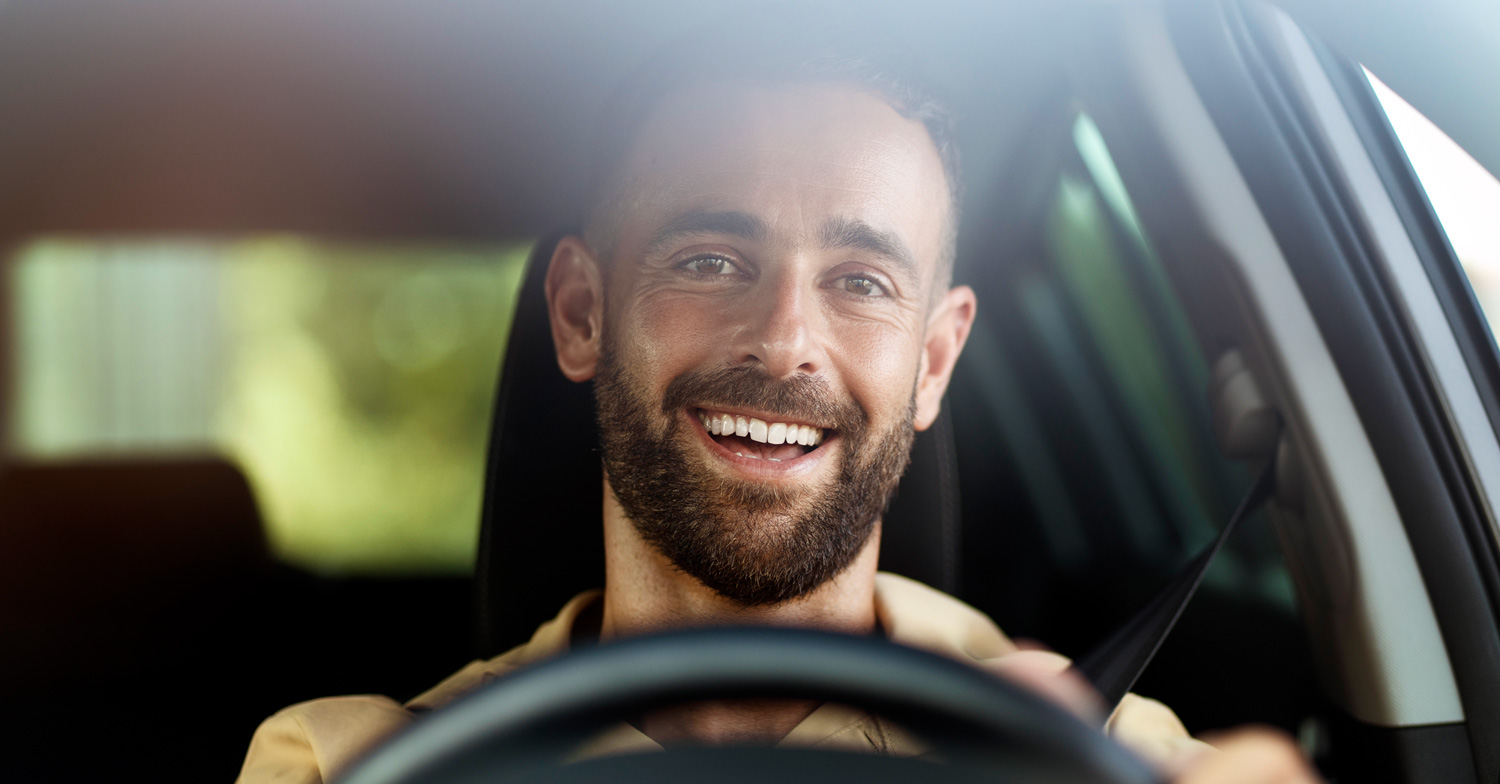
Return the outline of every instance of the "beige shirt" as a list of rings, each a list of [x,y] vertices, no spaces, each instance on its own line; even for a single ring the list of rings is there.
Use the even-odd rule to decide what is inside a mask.
[[[440,707],[458,696],[530,664],[568,651],[574,620],[601,594],[596,589],[573,598],[554,619],[540,626],[530,641],[488,661],[474,661],[430,690],[403,705],[388,697],[371,695],[325,698],[293,705],[269,717],[255,732],[238,780],[239,784],[317,784],[331,779],[381,741],[414,721],[417,713]],[[959,600],[907,578],[883,572],[876,577],[875,600],[877,618],[890,641],[943,655],[986,670],[1018,649],[987,616]],[[779,743],[784,746],[817,747],[905,756],[923,752],[921,743],[890,723],[864,711],[826,703],[801,722]],[[1149,759],[1170,767],[1207,746],[1191,738],[1174,713],[1159,702],[1128,694],[1106,726],[1110,735]],[[574,756],[581,758],[662,748],[636,728],[624,722],[586,744]]]

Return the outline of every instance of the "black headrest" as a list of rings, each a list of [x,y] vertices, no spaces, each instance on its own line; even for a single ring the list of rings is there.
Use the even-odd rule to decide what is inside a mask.
[[[539,242],[532,253],[520,295],[499,382],[489,449],[476,576],[478,621],[481,654],[493,655],[524,641],[578,592],[603,585],[602,484],[591,384],[570,383],[557,367],[544,295],[545,272],[559,235]],[[916,437],[912,462],[885,517],[880,560],[883,570],[897,572],[953,593],[958,587],[960,527],[956,463],[952,428],[946,409],[934,427]]]
[[[141,666],[143,653],[152,650],[151,633],[171,621],[173,632],[253,590],[271,573],[272,564],[254,494],[240,469],[221,457],[182,457],[127,460],[104,459],[8,464],[0,472],[0,638],[0,695],[74,681],[82,670],[95,677],[119,667]]]

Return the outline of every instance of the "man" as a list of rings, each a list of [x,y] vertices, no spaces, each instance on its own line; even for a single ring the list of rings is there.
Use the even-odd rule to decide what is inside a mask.
[[[744,63],[745,49],[702,46],[668,53],[679,60],[666,79],[647,79],[612,117],[621,123],[602,159],[586,236],[563,238],[551,258],[546,288],[558,365],[568,379],[595,382],[604,478],[606,585],[573,600],[527,644],[488,662],[476,662],[405,706],[383,697],[335,698],[292,706],[266,721],[254,736],[240,781],[324,781],[421,712],[587,637],[603,641],[670,628],[731,624],[804,627],[884,636],[1020,680],[1082,713],[1098,710],[1094,698],[1055,654],[1019,651],[987,617],[951,598],[903,578],[876,573],[881,513],[905,466],[914,432],[932,425],[976,312],[974,291],[950,284],[960,192],[948,128],[937,107],[898,73],[856,58],[798,56]],[[655,748],[680,742],[812,745],[895,754],[921,753],[921,743],[879,717],[844,707],[786,700],[706,702],[654,713],[618,727],[577,752],[582,756]],[[1229,737],[1221,754],[1188,737],[1175,715],[1160,704],[1132,696],[1115,712],[1111,734],[1184,781],[1296,781],[1312,779],[1285,738],[1251,731]]]

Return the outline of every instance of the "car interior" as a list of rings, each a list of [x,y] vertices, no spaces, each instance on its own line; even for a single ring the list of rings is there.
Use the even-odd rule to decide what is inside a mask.
[[[148,772],[158,780],[233,779],[257,723],[285,705],[322,696],[373,692],[409,700],[468,662],[517,646],[571,597],[603,582],[592,391],[558,374],[540,289],[554,242],[577,226],[600,109],[619,76],[667,42],[748,9],[684,3],[360,3],[223,5],[172,0],[144,7],[102,3],[0,5],[0,560],[0,691],[13,727],[3,780],[69,781]],[[1330,781],[1471,782],[1500,778],[1500,576],[1493,494],[1500,493],[1500,357],[1482,312],[1361,66],[1416,102],[1492,172],[1500,170],[1500,98],[1478,89],[1500,66],[1482,31],[1500,35],[1500,17],[1439,2],[1409,35],[1401,10],[1353,24],[1328,3],[1241,0],[819,6],[823,14],[857,13],[918,51],[956,112],[967,192],[955,279],[976,289],[980,313],[936,426],[917,437],[913,461],[884,519],[881,566],[949,592],[989,614],[1009,634],[1079,658],[1110,634],[1215,538],[1264,465],[1275,464],[1275,497],[1240,526],[1133,690],[1171,705],[1193,734],[1256,722],[1290,732]],[[395,447],[323,451],[307,389],[373,418],[418,400],[437,416]],[[235,379],[291,376],[319,381],[214,409]],[[280,337],[221,355],[284,310],[325,338]],[[322,515],[328,533],[291,538],[288,519]],[[335,500],[297,504],[279,482],[298,482]],[[411,534],[359,527],[368,508]],[[425,538],[455,543],[439,558],[410,544]],[[356,468],[398,452],[406,462],[357,475]],[[819,17],[777,6],[791,26]],[[385,548],[365,562],[348,557],[351,547]]]

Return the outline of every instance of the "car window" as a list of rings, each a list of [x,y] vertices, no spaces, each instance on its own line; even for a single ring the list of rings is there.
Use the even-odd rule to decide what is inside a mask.
[[[1365,74],[1403,147],[1492,328],[1500,308],[1500,181],[1434,124],[1367,70]]]
[[[1246,467],[1223,457],[1213,436],[1208,402],[1209,364],[1192,332],[1180,299],[1138,218],[1102,134],[1088,114],[1076,112],[1040,192],[1039,231],[995,263],[1001,279],[978,283],[992,316],[981,322],[980,362],[1000,368],[1011,383],[986,385],[982,406],[997,415],[998,441],[1009,448],[1044,546],[1058,571],[1081,579],[1109,581],[1126,574],[1143,586],[1174,572],[1220,530],[1250,480]],[[1291,584],[1264,526],[1249,526],[1210,574],[1209,581],[1290,608]]]
[[[1214,436],[1208,395],[1213,357],[1206,356],[1190,326],[1183,299],[1137,211],[1104,134],[1087,112],[1078,106],[1020,145],[1025,151],[1005,182],[1023,190],[970,262],[967,274],[981,301],[980,316],[951,390],[961,477],[965,537],[964,594],[1017,636],[1038,639],[1068,655],[1082,655],[1130,617],[1220,531],[1250,483],[1252,467],[1224,457]],[[1309,710],[1301,691],[1307,661],[1296,619],[1292,580],[1266,519],[1253,515],[1215,560],[1201,591],[1139,685],[1143,692],[1169,701],[1192,729],[1253,719],[1294,727]],[[1252,694],[1206,698],[1180,676],[1210,661],[1241,663],[1247,646],[1275,647],[1287,656],[1273,667],[1244,660],[1244,670],[1265,686]]]
[[[11,269],[18,386],[9,429],[13,452],[30,461],[106,456],[136,459],[153,455],[216,452],[236,461],[253,485],[272,546],[281,561],[326,574],[463,574],[473,570],[484,457],[494,387],[527,248],[523,246],[387,245],[269,236],[229,240],[72,238],[40,238],[20,246]]]

